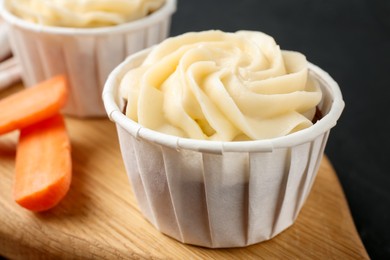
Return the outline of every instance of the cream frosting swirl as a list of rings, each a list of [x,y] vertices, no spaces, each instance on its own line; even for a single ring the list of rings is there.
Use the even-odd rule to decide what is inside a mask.
[[[27,21],[50,26],[83,28],[94,27],[109,26],[116,25],[142,18],[161,7],[165,2],[165,0],[7,0],[7,5],[10,11],[15,15]]]
[[[283,136],[311,126],[317,104],[321,101],[322,93],[317,83],[308,77],[308,63],[304,55],[297,52],[281,50],[272,37],[260,32],[248,31],[240,31],[233,33],[218,31],[205,31],[188,33],[167,39],[152,49],[140,66],[127,72],[120,83],[120,95],[127,100],[126,115],[143,126],[164,133],[188,138],[224,141],[257,140]]]

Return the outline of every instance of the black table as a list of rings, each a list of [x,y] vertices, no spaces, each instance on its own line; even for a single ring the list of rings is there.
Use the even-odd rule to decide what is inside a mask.
[[[213,29],[220,29],[225,31],[250,30],[262,31],[274,37],[282,49],[295,50],[304,53],[310,61],[326,70],[339,84],[343,92],[346,108],[337,126],[332,130],[326,152],[337,172],[348,200],[356,226],[370,256],[374,259],[390,259],[390,172],[386,164],[390,159],[390,119],[388,114],[390,101],[390,0],[294,0],[274,0],[270,1],[250,0],[215,0],[211,1],[201,0],[179,0],[178,10],[173,17],[171,35],[177,35],[185,32]]]

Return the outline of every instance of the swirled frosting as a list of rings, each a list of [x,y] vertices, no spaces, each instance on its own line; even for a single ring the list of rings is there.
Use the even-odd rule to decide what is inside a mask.
[[[7,5],[10,11],[15,15],[25,20],[44,25],[64,27],[96,27],[116,25],[139,19],[158,9],[164,4],[165,0],[7,0]]]
[[[120,95],[127,100],[126,115],[143,126],[161,132],[187,138],[226,141],[267,139],[286,135],[311,126],[316,107],[323,96],[317,83],[308,77],[308,63],[304,55],[290,51],[281,51],[273,38],[261,32],[247,31],[239,31],[235,33],[229,33],[218,31],[205,31],[188,33],[167,39],[152,49],[140,66],[127,72],[120,83]]]

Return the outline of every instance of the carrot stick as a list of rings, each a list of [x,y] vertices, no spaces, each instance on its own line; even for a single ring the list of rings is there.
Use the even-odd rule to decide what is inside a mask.
[[[51,208],[58,204],[68,191],[70,186],[72,173],[71,166],[71,153],[70,141],[66,129],[63,117],[59,113],[57,115],[33,125],[21,129],[17,150],[15,166],[15,173],[13,191],[13,195],[16,202],[24,208],[34,211],[43,211]]]
[[[65,105],[68,93],[65,75],[60,75],[54,77],[35,86],[27,88],[14,94],[0,100],[0,135],[14,130],[23,128],[29,125],[33,124],[57,114],[61,108]]]

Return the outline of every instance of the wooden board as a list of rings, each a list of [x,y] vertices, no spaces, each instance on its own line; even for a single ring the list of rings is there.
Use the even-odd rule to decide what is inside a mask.
[[[12,184],[18,131],[0,137],[0,255],[14,259],[35,259],[39,258],[62,259],[169,259],[222,259],[238,257],[244,259],[294,258],[305,259],[369,259],[355,228],[346,200],[336,175],[326,156],[322,163],[311,193],[295,224],[272,240],[244,248],[226,249],[209,249],[183,244],[162,234],[143,218],[139,211],[129,183],[126,176],[119,149],[115,125],[107,119],[84,119],[66,118],[72,144],[73,180],[70,191],[63,201],[54,209],[44,213],[36,214],[19,207],[12,199]],[[16,90],[0,91],[0,98]]]

